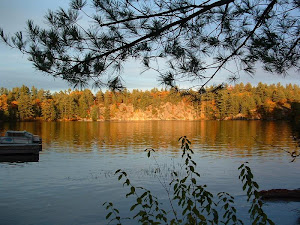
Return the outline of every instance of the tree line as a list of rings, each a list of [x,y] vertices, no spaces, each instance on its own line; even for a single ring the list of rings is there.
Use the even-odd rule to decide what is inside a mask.
[[[121,92],[101,91],[101,90],[94,94],[89,89],[81,90],[68,90],[52,93],[48,90],[38,89],[35,87],[30,88],[26,86],[11,88],[13,89],[0,88],[0,121],[15,121],[38,120],[52,121],[59,120],[92,120],[96,121],[113,120],[145,120],[158,119],[177,120],[218,119],[222,120],[233,119],[287,119],[294,118],[299,119],[300,111],[300,89],[298,85],[289,84],[284,86],[279,83],[269,85],[260,83],[256,86],[241,83],[233,86],[225,84],[222,88],[208,87],[201,93],[194,91],[183,92],[173,88],[169,90],[153,88],[154,89],[144,91],[135,89],[131,91],[125,89]]]

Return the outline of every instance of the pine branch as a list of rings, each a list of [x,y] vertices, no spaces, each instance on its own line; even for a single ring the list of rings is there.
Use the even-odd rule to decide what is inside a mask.
[[[260,27],[263,22],[265,18],[272,9],[277,1],[278,0],[273,0],[264,11],[262,15],[260,17],[258,21],[255,26],[247,37],[243,42],[243,43],[239,45],[239,47],[234,50],[230,55],[225,58],[218,68],[213,74],[202,86],[202,88],[210,82],[215,76],[232,57],[235,56],[242,47],[245,46],[248,41],[253,35],[257,29],[258,28]]]

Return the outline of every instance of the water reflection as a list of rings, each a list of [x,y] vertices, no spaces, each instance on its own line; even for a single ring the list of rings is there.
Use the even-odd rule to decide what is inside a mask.
[[[177,140],[180,136],[187,135],[193,142],[193,146],[196,151],[208,152],[217,156],[223,156],[237,157],[242,156],[273,156],[277,154],[282,154],[284,150],[294,149],[296,144],[291,137],[292,133],[291,127],[288,122],[278,121],[172,121],[142,121],[140,122],[24,122],[12,124],[3,124],[1,128],[2,133],[9,129],[24,130],[40,135],[43,139],[44,150],[74,153],[79,152],[104,152],[113,154],[121,151],[125,154],[140,151],[147,147],[163,150],[170,150],[175,154],[180,151]]]
[[[180,174],[182,163],[179,152],[178,138],[183,135],[188,136],[193,142],[192,146],[195,153],[194,158],[197,162],[197,169],[201,174],[201,183],[206,184],[213,193],[224,191],[231,193],[236,197],[236,203],[242,219],[248,221],[247,212],[249,207],[245,203],[246,196],[242,189],[237,169],[242,162],[249,161],[256,180],[262,189],[284,188],[289,189],[299,188],[299,162],[290,163],[289,155],[281,149],[294,150],[297,143],[293,139],[294,132],[288,122],[244,121],[150,121],[146,122],[26,122],[11,124],[0,124],[0,132],[3,133],[7,130],[26,130],[43,137],[43,150],[38,163],[0,163],[0,198],[1,224],[15,224],[19,225],[36,224],[106,224],[105,216],[107,212],[102,207],[102,203],[109,201],[116,203],[125,217],[130,203],[130,198],[123,198],[128,192],[113,174],[118,169],[122,169],[128,173],[133,183],[153,190],[162,202],[167,202],[166,195],[156,177],[158,172],[166,182],[170,182],[172,178],[170,174],[174,170]],[[294,224],[298,217],[297,213],[291,210],[299,209],[299,202],[295,203],[269,203],[265,205],[267,214],[278,224]],[[151,157],[149,160],[143,150],[147,148],[159,149],[157,155],[158,167]]]

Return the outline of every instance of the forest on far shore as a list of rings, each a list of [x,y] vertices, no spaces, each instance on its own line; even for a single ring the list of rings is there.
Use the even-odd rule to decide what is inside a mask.
[[[89,89],[81,90],[68,90],[52,93],[48,90],[38,89],[35,86],[30,88],[26,86],[12,88],[11,90],[6,88],[0,88],[0,121],[17,121],[40,120],[48,121],[65,120],[91,120],[95,121],[116,120],[124,121],[127,120],[213,120],[218,119],[222,120],[249,119],[275,120],[300,119],[300,89],[298,85],[289,84],[284,86],[279,83],[270,85],[260,83],[256,86],[241,83],[233,86],[227,85],[221,88],[210,87],[206,88],[205,93],[200,94],[192,91],[188,92],[182,92],[172,89],[170,90],[154,88],[148,91],[137,90],[117,92],[105,91],[106,92],[98,91],[95,95]]]

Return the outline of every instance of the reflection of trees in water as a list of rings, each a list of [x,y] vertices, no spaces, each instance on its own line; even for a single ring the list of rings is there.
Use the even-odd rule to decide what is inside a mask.
[[[293,136],[292,136],[295,143],[295,148],[291,151],[287,151],[285,152],[289,153],[292,158],[291,162],[295,162],[293,161],[297,160],[295,159],[300,157],[300,120],[292,124],[292,132]],[[300,222],[300,219],[299,220]]]
[[[117,153],[121,150],[125,153],[129,151],[140,151],[148,147],[156,149],[178,151],[178,137],[185,135],[189,137],[193,142],[194,150],[209,151],[217,153],[220,151],[226,151],[226,155],[239,155],[250,156],[255,152],[256,155],[268,155],[276,153],[281,154],[282,150],[270,147],[270,145],[288,148],[294,147],[295,143],[291,140],[292,130],[291,126],[286,122],[276,121],[144,121],[137,122],[23,122],[12,124],[4,124],[4,130],[11,129],[22,130],[26,130],[42,136],[44,146],[63,152],[88,152],[92,151],[99,152],[104,151],[112,153]]]

